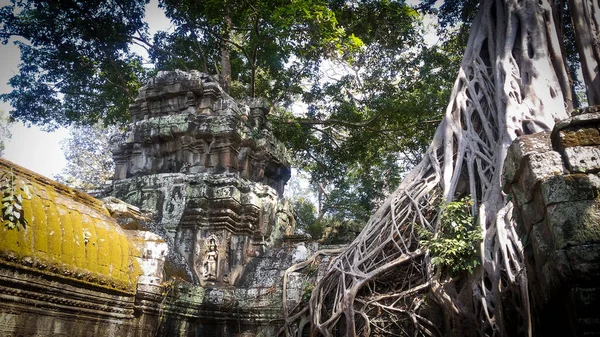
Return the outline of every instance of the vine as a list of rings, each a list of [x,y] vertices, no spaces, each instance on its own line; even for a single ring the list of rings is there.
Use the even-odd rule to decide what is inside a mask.
[[[19,230],[21,228],[25,229],[27,227],[28,223],[24,216],[23,201],[31,198],[31,194],[27,185],[23,181],[18,180],[11,168],[11,172],[4,172],[0,174],[0,192],[2,196],[2,203],[1,218],[6,227],[11,230],[15,229]]]

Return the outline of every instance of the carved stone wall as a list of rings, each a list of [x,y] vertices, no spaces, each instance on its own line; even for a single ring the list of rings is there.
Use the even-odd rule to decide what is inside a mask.
[[[190,281],[201,285],[226,286],[235,284],[249,258],[261,253],[281,237],[288,226],[293,226],[291,211],[282,201],[283,189],[290,176],[289,159],[283,144],[274,138],[266,118],[270,107],[264,102],[256,100],[246,105],[238,103],[230,97],[207,75],[197,72],[161,72],[141,89],[138,97],[130,109],[133,121],[124,137],[114,140],[115,178],[112,195],[153,214],[155,221],[163,226],[173,254],[178,253],[187,261]]]
[[[272,186],[281,196],[285,184],[290,177],[289,160],[284,147],[272,134],[266,121],[269,108],[265,101],[256,100],[247,105],[239,104],[226,94],[211,77],[196,71],[188,72],[172,71],[160,73],[140,89],[139,96],[130,108],[133,121],[124,139],[116,140],[113,152],[116,166],[115,180],[161,173],[211,173],[236,172],[242,178]]]
[[[176,275],[191,283],[175,282],[166,292],[148,284],[137,294],[147,315],[162,315],[164,324],[160,328],[160,335],[172,335],[174,331],[187,331],[193,335],[227,336],[253,332],[274,335],[277,319],[281,312],[281,278],[287,258],[277,262],[273,254],[280,258],[294,248],[288,243],[281,245],[285,234],[293,234],[295,226],[290,206],[282,197],[285,185],[290,176],[289,159],[282,143],[273,137],[267,117],[270,109],[266,101],[254,100],[246,104],[238,103],[226,94],[213,79],[201,72],[160,72],[143,87],[131,110],[133,121],[123,138],[115,139],[113,150],[116,166],[112,195],[139,208],[142,213],[151,215],[154,223],[146,223],[152,231],[162,236],[168,244],[170,255],[165,258],[165,281]],[[173,268],[172,261],[182,258],[187,268]],[[155,312],[154,305],[159,300],[167,304],[161,312]],[[169,293],[162,300],[156,293]]]
[[[534,336],[588,336],[600,334],[600,134],[600,112],[597,106],[580,111],[571,118],[557,123],[552,133],[541,133],[519,137],[510,147],[505,161],[504,174],[505,191],[510,193],[514,204],[518,228],[524,246],[534,322]]]

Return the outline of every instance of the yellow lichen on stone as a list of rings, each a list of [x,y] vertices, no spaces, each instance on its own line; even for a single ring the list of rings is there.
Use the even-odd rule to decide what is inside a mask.
[[[135,248],[127,239],[125,233],[99,201],[86,194],[69,188],[4,160],[0,158],[0,171],[12,171],[18,180],[28,185],[31,191],[31,197],[22,202],[24,218],[29,222],[26,228],[10,229],[4,224],[0,229],[0,269],[3,264],[84,283],[131,293],[135,292],[136,284],[140,269],[133,255]]]
[[[86,265],[86,254],[83,235],[82,220],[81,214],[78,211],[70,209],[69,214],[73,228],[74,257],[75,266],[79,268],[85,269]]]
[[[69,214],[69,210],[63,205],[58,205],[58,212],[60,219],[62,235],[63,238],[61,246],[61,253],[60,258],[61,262],[67,265],[74,265],[74,242],[73,229],[70,218]]]
[[[98,258],[97,237],[95,227],[90,217],[86,214],[82,214],[82,226],[83,238],[86,256],[85,269],[95,272],[98,272]]]
[[[47,223],[47,231],[48,253],[49,257],[53,258],[54,262],[60,262],[61,251],[63,241],[62,240],[62,233],[60,219],[57,212],[56,205],[53,201],[47,199],[42,201],[46,211]]]
[[[98,262],[98,272],[103,275],[111,276],[109,267],[110,263],[110,258],[108,238],[107,230],[102,222],[98,219],[93,218],[92,221],[93,221],[96,229],[97,242]]]
[[[34,221],[30,224],[33,231],[33,239],[34,247],[33,247],[37,254],[46,254],[48,251],[47,224],[46,214],[41,198],[37,194],[33,194],[31,198],[31,202],[33,214]]]
[[[130,250],[129,243],[126,237],[121,237],[119,238],[121,249],[121,272],[123,276],[123,281],[128,281],[128,277],[127,276],[129,272],[130,254],[129,256]]]
[[[116,278],[122,281],[125,281],[125,274],[123,270],[122,261],[122,248],[117,235],[111,231],[107,231],[108,248],[109,258],[108,256],[109,264],[109,272]]]

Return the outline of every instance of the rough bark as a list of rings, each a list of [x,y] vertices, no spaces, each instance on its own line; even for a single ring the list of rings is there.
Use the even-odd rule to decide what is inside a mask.
[[[570,10],[576,37],[576,44],[581,60],[582,73],[587,87],[587,97],[589,106],[600,104],[600,77],[599,73],[600,61],[600,5],[597,1],[589,0],[569,0],[569,6]]]
[[[564,90],[569,90],[568,78],[554,24],[551,3],[547,0],[483,0],[474,22],[465,54],[446,113],[422,162],[414,169],[374,215],[354,242],[332,262],[327,272],[313,291],[305,317],[298,315],[287,319],[283,331],[287,335],[301,334],[297,324],[310,319],[312,336],[356,336],[379,335],[419,336],[526,336],[531,334],[526,278],[520,241],[516,234],[512,213],[512,202],[501,190],[501,175],[507,148],[518,135],[552,129],[556,119],[567,118]],[[451,277],[442,269],[431,264],[429,254],[419,241],[419,228],[434,232],[438,230],[438,206],[441,201],[450,201],[468,194],[474,202],[472,211],[484,237],[479,248],[481,264],[474,273]]]

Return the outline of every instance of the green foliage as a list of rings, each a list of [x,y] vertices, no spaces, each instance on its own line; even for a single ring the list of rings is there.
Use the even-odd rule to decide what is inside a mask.
[[[5,172],[0,175],[0,189],[2,197],[2,222],[11,230],[16,228],[18,231],[21,226],[24,230],[27,227],[28,223],[24,216],[23,203],[24,199],[30,199],[31,195],[28,186],[22,181],[16,178],[12,170],[9,172]]]
[[[12,92],[0,95],[1,99],[10,102],[13,108],[11,117],[50,128],[75,122],[82,123],[95,123],[99,121],[110,123],[130,120],[126,108],[135,97],[146,72],[142,66],[142,58],[130,51],[131,36],[142,34],[148,26],[142,21],[146,0],[88,0],[82,1],[12,0],[10,4],[0,8],[0,41],[4,44],[12,42],[21,49],[21,62],[18,73],[8,81],[13,88]]]
[[[435,234],[422,229],[419,232],[423,246],[429,249],[432,257],[431,261],[433,265],[449,268],[452,273],[458,273],[464,271],[468,271],[472,274],[474,268],[480,263],[478,252],[477,245],[483,238],[480,229],[474,224],[474,220],[470,210],[473,203],[468,197],[461,200],[445,203],[440,206],[438,231]]]
[[[322,185],[327,190],[320,213],[340,221],[365,221],[399,182],[403,173],[419,161],[441,117],[456,74],[464,41],[434,46],[425,44],[421,13],[404,2],[377,0],[355,2],[315,0],[288,1],[276,0],[245,1],[241,0],[165,0],[160,3],[174,29],[150,35],[144,17],[145,0],[128,0],[51,2],[47,0],[13,0],[12,4],[0,8],[0,39],[3,43],[14,42],[22,49],[22,62],[18,74],[10,80],[14,91],[0,97],[13,105],[12,117],[48,127],[72,124],[119,123],[130,119],[127,109],[144,80],[157,70],[198,69],[225,78],[228,66],[231,71],[230,93],[237,98],[261,96],[273,102],[277,108],[270,116],[276,135],[287,144],[295,160],[293,165],[311,173],[311,183]],[[133,43],[146,48],[154,69],[142,66],[143,59],[130,51]],[[288,110],[292,103],[301,101],[306,108],[301,112]]]
[[[337,24],[336,16],[327,6],[327,2],[322,0],[283,1],[279,0],[261,0],[249,2],[240,0],[219,1],[167,0],[161,4],[176,27],[172,33],[161,32],[154,37],[154,45],[160,47],[151,49],[151,56],[160,69],[200,69],[223,75],[222,53],[226,52],[230,60],[232,80],[237,88],[232,93],[239,97],[249,97],[261,96],[277,102],[288,102],[297,93],[302,91],[301,80],[313,75],[321,58],[333,56],[344,51],[359,48],[361,44],[360,40],[352,37],[346,37],[343,30]],[[180,52],[172,53],[173,49]]]
[[[309,301],[315,286],[312,282],[308,281],[305,281],[302,286],[302,292],[301,299],[303,302],[307,302]]]
[[[321,242],[325,244],[346,244],[351,243],[362,230],[367,223],[363,221],[343,219],[339,217],[331,216],[327,216],[322,219],[322,222],[325,228]]]
[[[397,186],[406,171],[419,162],[441,118],[451,92],[453,82],[460,64],[462,50],[454,45],[428,46],[424,40],[420,14],[409,6],[400,2],[380,1],[367,1],[351,6],[342,1],[333,1],[330,6],[347,35],[354,35],[362,41],[366,47],[344,56],[345,63],[323,64],[321,81],[315,83],[301,96],[307,107],[303,115],[279,109],[272,117],[275,133],[293,153],[294,165],[311,173],[311,183],[323,185],[328,191],[323,203],[324,213],[341,220],[355,220],[365,222],[373,212]]]
[[[110,139],[113,135],[117,135],[120,130],[116,127],[111,127],[105,128],[99,125],[92,126],[82,126],[70,128],[69,136],[61,142],[62,147],[67,163],[60,174],[54,177],[58,181],[71,187],[83,190],[88,190],[100,188],[111,179],[114,173],[114,164],[110,147]]]
[[[317,212],[314,204],[304,197],[299,197],[292,201],[296,223],[297,228],[306,229],[312,224],[316,222],[317,218]]]

